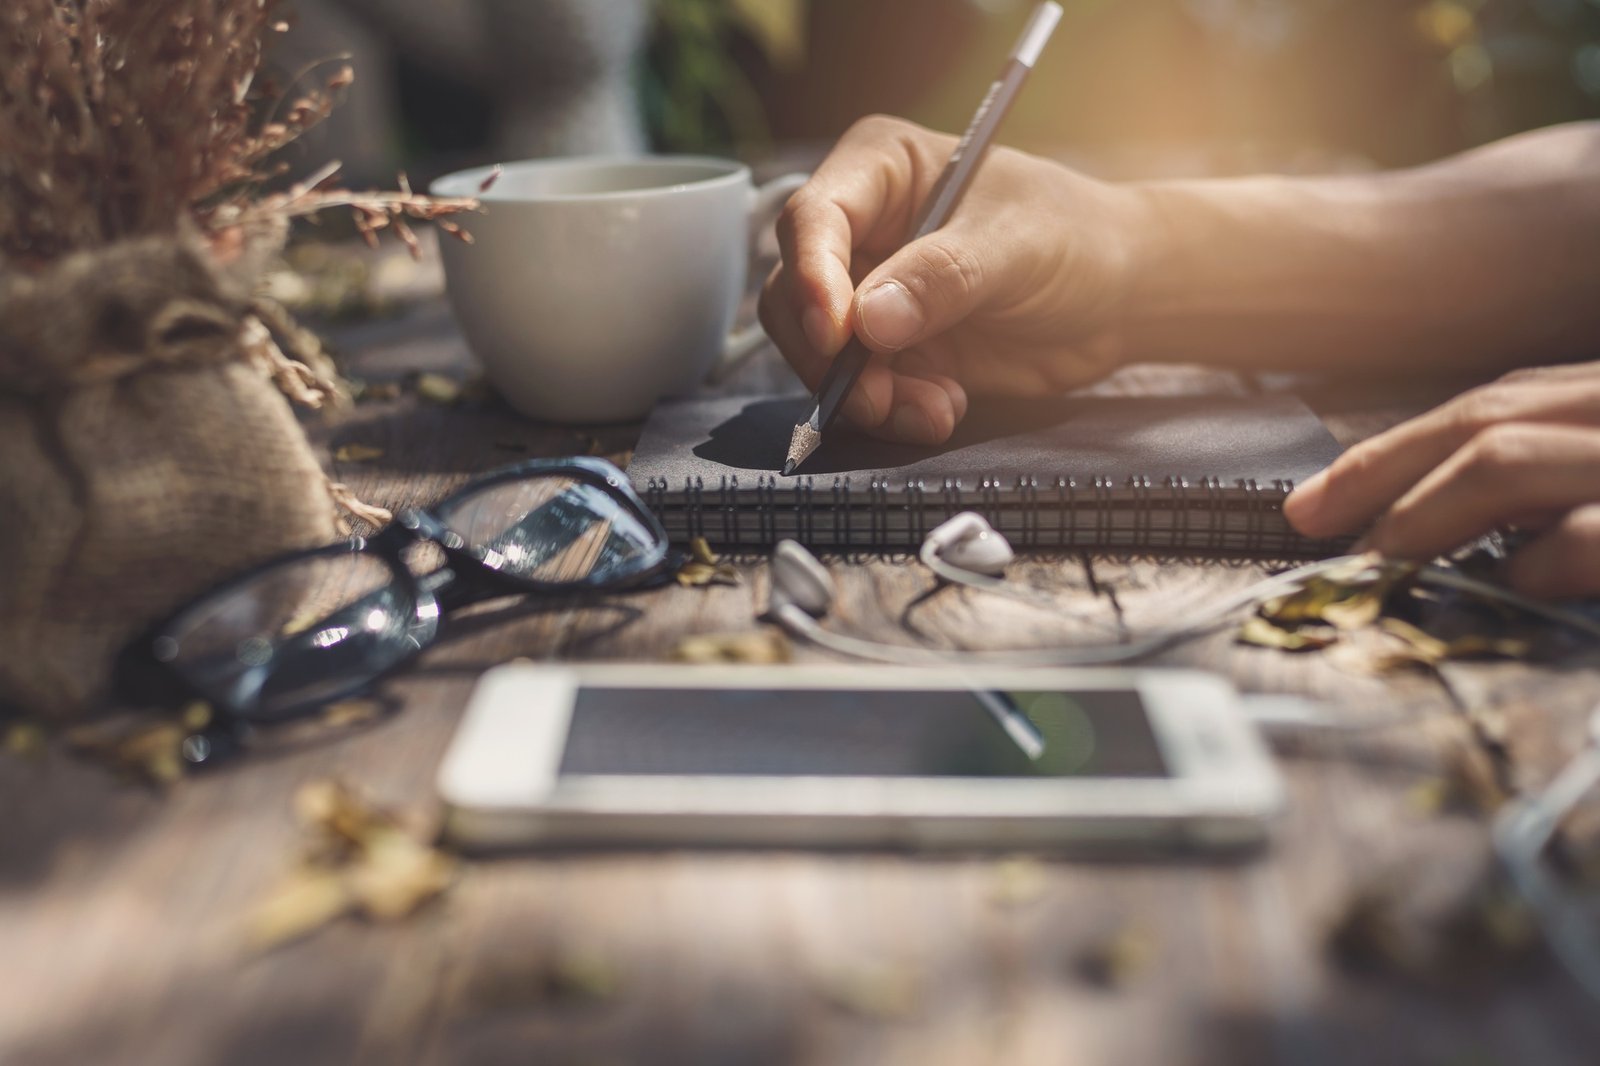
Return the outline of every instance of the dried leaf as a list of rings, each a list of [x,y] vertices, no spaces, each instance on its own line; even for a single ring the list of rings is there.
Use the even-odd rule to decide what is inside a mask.
[[[1322,632],[1304,629],[1285,629],[1260,616],[1252,616],[1245,621],[1236,635],[1238,643],[1291,651],[1319,650],[1333,644],[1338,640],[1337,631],[1327,631],[1321,626]]]
[[[139,717],[108,722],[94,723],[69,730],[63,737],[70,747],[81,754],[108,766],[120,776],[134,781],[165,786],[173,784],[183,777],[186,764],[182,756],[182,744],[189,731],[180,724],[170,720],[154,721]]]
[[[624,975],[612,958],[592,948],[565,948],[546,958],[519,956],[514,963],[490,969],[475,976],[469,985],[471,998],[484,1006],[496,1008],[515,1008],[548,1002],[576,1004],[603,1002],[615,998],[625,986]]]
[[[1493,637],[1481,634],[1467,634],[1446,642],[1401,619],[1385,617],[1378,622],[1381,629],[1401,642],[1401,648],[1378,656],[1374,664],[1380,672],[1409,668],[1432,669],[1449,660],[1485,658],[1525,659],[1531,650],[1531,642],[1525,639]]]
[[[299,864],[247,922],[248,942],[258,950],[286,943],[352,911],[382,922],[402,918],[445,891],[456,877],[457,861],[414,837],[392,814],[372,806],[338,781],[316,781],[301,787],[294,797],[295,811],[309,835]]]
[[[293,807],[298,820],[313,834],[309,845],[320,854],[347,850],[348,846],[358,846],[369,833],[390,823],[388,817],[369,806],[345,784],[336,780],[317,780],[301,786],[293,796]]]
[[[363,860],[352,865],[346,877],[346,884],[355,902],[367,916],[381,920],[393,920],[407,915],[445,890],[454,878],[456,867],[453,859],[418,841],[399,828],[385,826],[373,829],[362,841]]]
[[[705,565],[712,566],[717,564],[718,558],[711,550],[708,540],[703,537],[693,537],[690,542],[691,554],[694,560]]]
[[[184,729],[189,732],[197,732],[205,729],[213,722],[214,714],[212,706],[207,700],[195,699],[185,705],[180,714],[180,721]]]
[[[1380,629],[1403,642],[1404,649],[1379,658],[1384,665],[1392,669],[1410,665],[1431,668],[1436,666],[1448,657],[1448,645],[1410,623],[1394,618],[1383,618],[1380,623]]]
[[[552,960],[547,972],[547,993],[555,998],[597,1001],[612,999],[621,991],[624,982],[621,971],[609,957],[593,950],[580,949],[562,951]]]
[[[373,699],[348,699],[329,704],[323,709],[322,720],[325,725],[337,728],[368,723],[379,718],[384,708],[383,702]]]
[[[1415,813],[1425,816],[1435,815],[1443,812],[1450,802],[1452,794],[1450,782],[1445,777],[1434,777],[1425,780],[1412,787],[1407,794],[1407,804]]]
[[[1372,556],[1364,556],[1308,579],[1299,590],[1266,602],[1259,610],[1261,617],[1285,627],[1310,622],[1323,622],[1341,630],[1353,630],[1371,624],[1378,616],[1387,597],[1397,584],[1415,573],[1415,565],[1381,561]]]
[[[418,397],[428,402],[447,406],[456,404],[460,400],[462,391],[460,383],[453,379],[441,374],[430,372],[423,372],[416,375],[412,383],[412,389]]]
[[[1043,897],[1047,883],[1045,867],[1036,860],[1024,857],[1012,857],[996,863],[993,869],[993,877],[988,894],[992,902],[1001,907],[1019,907],[1034,903]]]
[[[1139,923],[1126,922],[1113,929],[1101,940],[1093,944],[1078,957],[1077,970],[1090,983],[1109,988],[1124,987],[1146,971],[1154,960],[1156,953],[1156,942],[1152,934]]]
[[[7,752],[14,757],[32,761],[41,758],[47,749],[47,740],[43,729],[34,723],[24,722],[14,722],[6,729],[4,745]]]
[[[305,936],[347,913],[351,905],[351,895],[343,876],[338,869],[301,868],[284,880],[253,912],[247,922],[246,941],[251,950],[265,951]]]
[[[364,384],[355,397],[358,402],[385,402],[399,398],[402,394],[401,384],[394,382]]]
[[[1450,641],[1447,646],[1448,658],[1455,660],[1488,658],[1525,659],[1531,654],[1532,642],[1524,638],[1510,638],[1492,637],[1480,634],[1467,634]]]
[[[384,456],[384,450],[374,446],[356,443],[342,445],[334,453],[333,457],[336,461],[343,462],[359,463],[372,461]]]
[[[705,538],[697,537],[691,540],[691,550],[692,560],[684,564],[676,574],[676,580],[682,587],[693,587],[717,584],[736,585],[740,583],[739,573],[731,563],[723,562],[712,552]]]
[[[865,963],[833,969],[816,977],[817,991],[826,1002],[861,1017],[882,1020],[904,1019],[916,1012],[921,996],[921,981],[916,971],[908,966],[892,963]]]
[[[690,562],[683,565],[675,576],[679,585],[685,587],[702,587],[714,585],[735,586],[740,583],[740,577],[736,568],[731,564],[724,563],[713,566],[698,562]]]
[[[767,630],[757,630],[735,633],[698,635],[682,639],[672,651],[670,658],[686,663],[752,663],[761,664],[784,663],[792,661],[792,648],[781,633]]]

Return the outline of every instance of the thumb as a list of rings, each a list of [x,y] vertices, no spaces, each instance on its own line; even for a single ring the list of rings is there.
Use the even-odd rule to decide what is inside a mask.
[[[959,323],[989,297],[992,276],[997,273],[986,266],[973,244],[945,230],[911,243],[886,260],[865,279],[857,292],[853,307],[855,331],[869,348],[878,351],[895,351],[942,332]]]

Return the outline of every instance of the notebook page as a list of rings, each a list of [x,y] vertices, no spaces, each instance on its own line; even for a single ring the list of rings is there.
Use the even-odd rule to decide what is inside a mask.
[[[742,486],[775,477],[780,488],[809,476],[819,488],[842,476],[861,484],[876,478],[893,484],[921,480],[933,486],[952,478],[972,485],[986,476],[1011,484],[1021,477],[1070,478],[1086,483],[1099,476],[1120,484],[1130,478],[1238,481],[1300,482],[1331,463],[1341,449],[1314,414],[1293,397],[1084,397],[975,400],[950,442],[934,447],[894,444],[866,437],[837,422],[793,479],[778,478],[794,423],[807,413],[808,397],[740,397],[668,402],[659,405],[645,426],[627,474],[640,490],[653,478],[675,489],[698,477],[710,485],[735,476]]]

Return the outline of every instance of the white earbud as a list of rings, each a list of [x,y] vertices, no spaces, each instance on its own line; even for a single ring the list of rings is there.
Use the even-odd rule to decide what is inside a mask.
[[[821,617],[827,613],[834,595],[834,583],[831,575],[819,560],[795,540],[785,539],[777,545],[771,563],[771,590],[769,598],[769,612],[776,613],[784,606],[791,605],[798,607],[812,617]]]
[[[925,561],[930,554],[958,569],[999,578],[1016,556],[1004,536],[999,533],[979,514],[969,511],[960,513],[934,529],[927,537],[922,552]]]
[[[821,563],[796,541],[780,541],[772,562],[772,589],[765,618],[796,637],[847,656],[873,661],[912,665],[1104,666],[1138,659],[1226,624],[1239,611],[1303,586],[1307,580],[1356,561],[1357,557],[1343,557],[1312,564],[1265,579],[1199,612],[1181,625],[1107,642],[1062,647],[998,651],[965,651],[889,644],[829,631],[816,621],[829,609],[835,591],[831,575]],[[939,558],[940,541],[959,542],[961,531],[989,531],[1003,546],[1005,541],[977,516],[962,515],[935,530],[924,544],[920,558],[937,572],[967,586],[1022,598],[1003,581],[990,576],[963,571]],[[1459,575],[1433,583],[1441,587],[1462,587]],[[1592,633],[1592,624],[1577,615],[1572,624]],[[1599,712],[1590,725],[1600,735]],[[1010,558],[1009,545],[1004,546],[1005,558]]]

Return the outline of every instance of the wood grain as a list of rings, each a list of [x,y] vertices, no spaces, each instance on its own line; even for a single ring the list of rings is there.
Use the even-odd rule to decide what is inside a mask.
[[[101,771],[56,752],[40,763],[0,758],[0,803],[10,816],[0,850],[0,1059],[12,1066],[73,1063],[919,1063],[1594,1062],[1597,1014],[1546,959],[1425,979],[1354,974],[1333,964],[1324,940],[1355,890],[1394,881],[1424,923],[1482,869],[1486,837],[1481,815],[1419,808],[1415,790],[1442,772],[1433,732],[1419,724],[1304,740],[1284,750],[1292,807],[1267,854],[1238,862],[1105,862],[870,854],[652,852],[504,858],[470,864],[454,892],[410,921],[386,927],[347,921],[262,957],[242,950],[239,921],[296,854],[290,797],[298,784],[336,774],[400,809],[433,816],[432,776],[477,673],[506,659],[659,660],[686,634],[752,629],[767,586],[764,562],[744,562],[739,587],[669,588],[594,603],[501,601],[473,611],[386,692],[401,713],[345,738],[257,757],[159,794],[111,783]],[[1004,600],[944,589],[906,609],[933,586],[929,574],[907,560],[835,561],[841,629],[951,647],[1052,645],[1121,624],[1141,628],[1259,578],[1259,567],[1070,557],[1024,559],[1013,573],[1082,617],[1068,619]],[[1576,742],[1600,687],[1589,668],[1451,667],[1449,691],[1430,676],[1364,677],[1332,657],[1240,647],[1222,633],[1171,650],[1160,661],[1221,671],[1247,689],[1309,694],[1351,718],[1389,714],[1453,721],[1465,701],[1504,713],[1518,773],[1542,783]],[[479,472],[520,457],[592,452],[624,460],[637,426],[574,430],[528,424],[491,399],[442,407],[409,397],[359,405],[338,423],[311,427],[324,449],[360,442],[383,450],[375,461],[333,467],[365,500],[388,507],[430,503]],[[1451,385],[1397,388],[1237,378],[1174,367],[1122,373],[1106,390],[1220,392],[1298,388],[1349,444],[1447,395]],[[397,381],[420,369],[466,378],[470,362],[442,307],[436,304],[337,337],[350,370],[369,381]],[[1145,954],[1108,985],[1093,965],[1121,936]],[[744,369],[728,387],[758,392],[786,379],[771,356]]]

